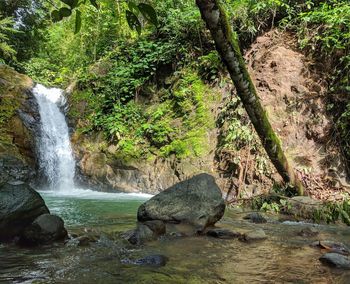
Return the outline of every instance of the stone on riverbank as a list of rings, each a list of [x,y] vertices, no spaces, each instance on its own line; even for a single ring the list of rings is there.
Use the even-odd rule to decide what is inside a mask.
[[[234,232],[230,230],[217,228],[213,228],[215,229],[211,229],[206,232],[206,235],[212,237],[222,239],[233,239],[237,238],[241,236],[241,233],[237,232]]]
[[[9,240],[22,232],[24,228],[31,224],[38,216],[49,212],[41,196],[33,189],[25,183],[6,183],[0,186],[0,240]]]
[[[350,261],[349,257],[341,254],[335,253],[326,253],[319,259],[322,263],[332,267],[344,269],[350,269]]]
[[[314,247],[327,250],[330,253],[336,253],[340,254],[349,255],[350,254],[350,250],[345,244],[338,242],[326,240],[324,241],[316,241],[311,244],[312,247]]]
[[[140,222],[144,222],[154,220],[160,220],[164,222],[175,223],[183,223],[190,224],[195,227],[197,232],[203,232],[206,227],[213,225],[222,218],[225,210],[225,204],[221,194],[221,192],[213,177],[207,174],[200,174],[192,178],[174,185],[150,199],[139,207],[137,217]]]
[[[264,230],[260,229],[259,229],[243,234],[240,239],[241,241],[250,242],[259,241],[267,239],[267,236]]]
[[[316,200],[306,196],[296,196],[290,199],[289,200],[289,208],[286,213],[295,216],[305,219],[311,219],[311,221],[314,217],[315,212],[321,208],[322,206],[322,202],[318,200]]]
[[[257,212],[252,212],[254,213],[250,213],[243,217],[243,219],[249,220],[253,223],[259,224],[264,223],[268,222],[267,221],[261,214]]]
[[[35,219],[33,223],[25,229],[20,238],[20,243],[26,245],[37,245],[46,244],[65,239],[67,236],[67,232],[64,226],[64,221],[59,217],[54,215],[48,214],[44,214]]]

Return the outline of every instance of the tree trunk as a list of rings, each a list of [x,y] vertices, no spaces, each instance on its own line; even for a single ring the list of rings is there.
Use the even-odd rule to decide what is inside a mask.
[[[238,42],[237,34],[233,32],[223,8],[219,0],[196,0],[196,3],[200,10],[203,19],[207,25],[215,42],[216,48],[220,55],[229,72],[238,94],[248,114],[250,119],[254,126],[268,155],[278,172],[286,183],[290,183],[297,190],[298,194],[303,195],[303,187],[300,181],[295,174],[293,169],[289,165],[288,161],[282,149],[280,141],[273,129],[268,119],[267,114],[259,100],[255,87],[247,70],[244,59],[241,53]]]

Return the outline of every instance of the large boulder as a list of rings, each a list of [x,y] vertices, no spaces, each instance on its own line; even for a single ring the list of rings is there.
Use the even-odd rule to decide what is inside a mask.
[[[225,209],[225,204],[220,190],[213,177],[207,174],[199,174],[188,180],[180,182],[160,193],[141,205],[138,210],[137,220],[141,222],[156,220],[160,220],[167,223],[181,223],[190,224],[194,226],[197,232],[203,232],[206,227],[214,225],[223,216]]]
[[[54,215],[48,214],[43,214],[34,220],[34,222],[24,230],[20,238],[20,243],[27,245],[35,245],[46,244],[51,243],[55,241],[64,240],[67,236],[67,232],[64,226],[64,221],[59,217]]]
[[[11,183],[6,183],[0,186],[0,240],[9,240],[15,236],[19,235],[24,228],[29,225],[39,216],[49,212],[41,196],[33,189],[25,183],[19,182],[13,182]]]

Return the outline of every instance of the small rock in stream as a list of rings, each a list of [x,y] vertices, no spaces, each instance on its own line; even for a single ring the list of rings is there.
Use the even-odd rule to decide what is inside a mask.
[[[318,235],[319,234],[318,230],[312,227],[305,227],[307,228],[303,228],[302,230],[298,232],[298,236],[305,237],[313,237]]]
[[[261,214],[257,212],[252,212],[254,213],[250,213],[243,217],[243,219],[247,219],[251,221],[253,223],[259,224],[264,223],[268,222],[267,221]]]
[[[120,261],[124,264],[130,264],[142,266],[147,266],[160,267],[165,266],[169,259],[166,256],[162,255],[150,255],[136,260],[124,259]]]
[[[240,238],[241,241],[251,242],[255,241],[259,241],[267,239],[267,236],[264,230],[260,229],[256,229],[258,230],[253,231],[243,234]]]
[[[345,269],[350,269],[350,260],[348,256],[345,256],[341,254],[335,253],[326,253],[319,259],[322,263],[332,267],[340,268]]]
[[[212,237],[222,239],[232,239],[237,238],[241,236],[241,233],[237,232],[229,231],[231,230],[216,228],[215,228],[208,230],[206,233],[206,235]]]
[[[78,244],[76,245],[81,246],[89,246],[90,242],[92,241],[89,237],[89,236],[84,235],[77,238]]]

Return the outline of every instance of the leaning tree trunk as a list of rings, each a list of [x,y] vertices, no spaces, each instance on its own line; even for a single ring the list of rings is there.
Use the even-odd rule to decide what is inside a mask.
[[[247,70],[244,59],[242,55],[239,47],[237,35],[233,31],[228,21],[224,10],[219,0],[196,0],[196,3],[200,10],[203,19],[206,23],[216,44],[216,48],[220,55],[229,72],[238,94],[255,128],[267,153],[278,172],[286,183],[290,183],[297,191],[301,195],[303,195],[303,187],[300,181],[295,174],[293,169],[289,165],[288,161],[282,149],[280,140],[275,133],[268,119],[266,112],[261,104],[254,85]]]

